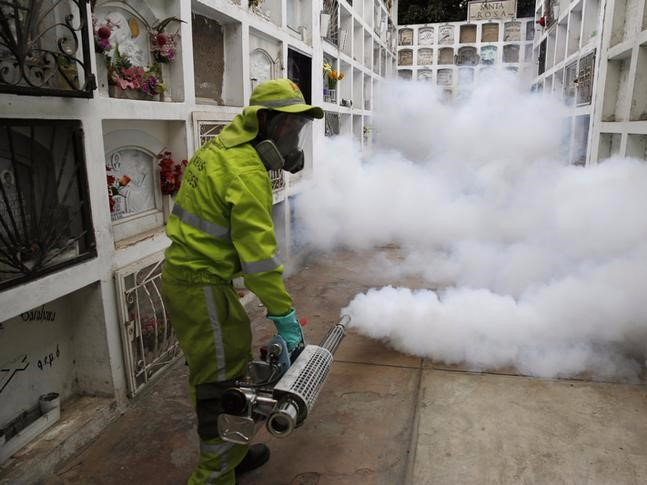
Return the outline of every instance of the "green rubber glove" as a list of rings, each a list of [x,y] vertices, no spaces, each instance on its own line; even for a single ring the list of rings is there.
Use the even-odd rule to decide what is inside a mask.
[[[286,315],[278,315],[280,316],[268,314],[267,318],[273,321],[276,327],[278,333],[286,342],[290,352],[296,348],[303,340],[303,335],[302,330],[297,318],[296,311],[293,307]]]

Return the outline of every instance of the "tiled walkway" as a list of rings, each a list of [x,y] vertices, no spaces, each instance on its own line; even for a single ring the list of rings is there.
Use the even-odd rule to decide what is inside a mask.
[[[646,387],[571,381],[550,381],[510,375],[476,374],[434,366],[429,361],[395,352],[381,343],[350,332],[339,348],[331,375],[309,419],[288,438],[272,439],[263,429],[256,438],[269,444],[273,457],[266,466],[243,477],[240,485],[296,485],[505,484],[510,483],[547,484],[647,484],[647,391]],[[61,465],[45,484],[182,484],[197,459],[197,439],[193,414],[186,390],[186,367],[180,361],[136,400],[126,413],[102,433],[96,441],[76,457]],[[340,310],[357,293],[383,284],[421,285],[418,281],[386,281],[371,269],[371,254],[355,254],[344,252],[309,263],[287,281],[300,316],[308,320],[305,330],[307,341],[317,344],[328,328],[338,320]],[[264,317],[264,310],[254,304],[251,310],[257,343],[266,341],[274,329]],[[398,258],[394,249],[384,249],[388,257]]]

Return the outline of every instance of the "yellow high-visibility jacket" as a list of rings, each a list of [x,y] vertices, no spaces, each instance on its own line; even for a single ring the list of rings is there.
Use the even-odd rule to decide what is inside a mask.
[[[172,244],[166,251],[164,272],[169,277],[195,284],[218,284],[242,275],[247,288],[258,296],[270,314],[279,315],[287,313],[293,305],[282,278],[283,268],[277,258],[277,246],[272,217],[272,190],[268,172],[250,141],[257,135],[256,113],[259,107],[248,107],[229,124],[220,134],[197,150],[186,168],[166,230]]]

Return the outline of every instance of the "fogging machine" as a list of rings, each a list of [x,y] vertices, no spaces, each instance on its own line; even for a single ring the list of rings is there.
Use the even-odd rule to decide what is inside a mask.
[[[345,334],[350,317],[345,314],[327,333],[319,345],[302,345],[290,355],[285,342],[280,336],[276,335],[270,340],[261,356],[262,360],[249,362],[245,377],[223,393],[222,404],[225,412],[218,417],[218,426],[220,437],[226,441],[241,444],[248,444],[257,432],[257,423],[265,420],[267,429],[274,437],[287,437],[294,429],[302,424],[311,411],[327,378],[333,363],[333,356]]]

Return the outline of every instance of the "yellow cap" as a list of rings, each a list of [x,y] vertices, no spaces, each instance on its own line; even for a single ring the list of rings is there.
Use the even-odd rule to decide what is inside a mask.
[[[298,86],[292,81],[288,79],[276,79],[261,82],[256,86],[251,95],[249,105],[256,106],[273,110],[290,113],[299,113],[319,119],[323,118],[324,114],[322,108],[306,104],[302,93]]]

